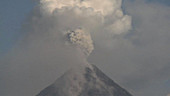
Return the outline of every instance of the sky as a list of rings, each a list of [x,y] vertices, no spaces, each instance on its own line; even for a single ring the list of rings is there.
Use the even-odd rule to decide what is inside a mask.
[[[26,18],[29,13],[35,4],[33,1],[29,0],[15,0],[17,1],[10,0],[6,1],[8,0],[1,0],[0,7],[1,5],[0,10],[0,22],[1,20],[0,27],[1,30],[0,35],[0,52],[1,56],[5,54],[12,46],[16,41],[17,39],[20,35],[20,30],[23,22]]]
[[[170,90],[170,76],[169,78],[170,70],[170,47],[169,43],[170,39],[170,26],[170,0],[124,0],[122,6],[124,13],[132,17],[132,27],[129,31],[129,27],[122,27],[123,31],[118,29],[114,29],[120,31],[121,34],[114,33],[113,40],[111,40],[100,36],[106,36],[107,34],[99,33],[101,34],[92,33],[91,32],[92,36],[87,38],[92,38],[94,43],[94,49],[92,53],[88,56],[88,62],[96,65],[105,73],[114,80],[124,87],[129,91],[136,96],[169,96]],[[0,5],[0,68],[2,81],[0,81],[0,94],[3,96],[11,96],[8,94],[10,92],[16,94],[16,96],[22,96],[27,93],[31,92],[35,93],[52,82],[58,77],[66,70],[69,68],[67,64],[64,64],[69,62],[76,63],[82,62],[78,52],[74,57],[70,58],[69,54],[74,54],[74,49],[63,48],[61,47],[51,46],[55,40],[50,34],[37,35],[36,31],[33,35],[27,34],[25,35],[31,36],[25,39],[21,39],[25,33],[21,31],[30,29],[25,24],[23,29],[23,24],[28,23],[27,19],[29,20],[35,16],[39,16],[39,12],[38,14],[32,16],[32,14],[36,14],[32,10],[36,3],[30,0],[0,0]],[[41,22],[36,21],[34,26],[38,28],[34,30],[39,30],[45,33],[47,27],[51,27],[47,24],[52,24],[48,22],[54,19],[46,19]],[[15,93],[14,91],[21,89],[24,85],[28,86],[23,90],[29,90],[22,93]],[[34,91],[30,90],[32,88],[31,84],[36,84],[41,87],[34,88]],[[55,61],[56,56],[58,59],[66,58],[67,62],[65,61]],[[55,19],[61,19],[60,23],[61,21],[66,19],[61,16]],[[43,35],[50,35],[54,40],[48,39],[50,38]],[[36,25],[41,24],[45,28],[37,29],[42,27],[37,26]],[[56,51],[60,56],[54,54],[56,49],[60,51]],[[62,64],[55,65],[54,62],[64,63]],[[14,83],[18,85],[15,90],[12,86],[16,86]],[[29,45],[30,41],[34,42],[38,42]],[[95,19],[93,15],[89,21]],[[21,42],[21,46],[17,46],[18,42]],[[87,22],[88,25],[88,20],[86,21],[82,20],[82,22]],[[91,28],[90,30],[96,31],[95,29]],[[59,42],[58,42],[60,46],[64,46]],[[59,31],[61,31],[56,29],[61,27],[53,28]],[[44,45],[43,44],[44,42],[49,43]],[[73,62],[74,59],[80,59]],[[27,83],[23,81],[32,81]],[[74,19],[71,15],[69,18]],[[105,15],[108,13],[104,12],[103,14]],[[62,23],[63,25],[67,25],[66,23]],[[76,22],[72,24],[76,26]],[[41,83],[37,80],[41,79]],[[84,32],[87,29],[83,30],[80,30]],[[127,30],[127,33],[122,32]],[[29,38],[34,38],[33,41]],[[60,16],[62,14],[56,13]],[[42,80],[45,76],[46,79]],[[68,15],[70,14],[66,14],[62,16]],[[85,23],[84,26],[88,26]],[[47,65],[44,63],[50,63]],[[56,75],[55,72],[59,72]],[[90,23],[95,23],[96,21]],[[12,62],[14,64],[9,64]],[[22,60],[24,61],[17,61]],[[38,63],[40,64],[33,64]],[[56,70],[58,71],[51,71]],[[23,77],[24,79],[20,78]],[[22,83],[19,85],[17,84]]]

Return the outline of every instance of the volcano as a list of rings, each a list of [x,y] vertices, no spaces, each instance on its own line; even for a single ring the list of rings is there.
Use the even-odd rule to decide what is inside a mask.
[[[43,90],[37,95],[35,96],[132,96],[131,94],[117,84],[111,79],[107,76],[99,69],[94,65],[88,64],[87,65],[80,68],[71,69],[59,78],[52,84]]]

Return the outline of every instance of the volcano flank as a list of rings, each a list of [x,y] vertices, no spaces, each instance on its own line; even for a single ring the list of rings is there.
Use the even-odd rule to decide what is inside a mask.
[[[88,65],[81,67],[81,71],[79,68],[78,70],[74,69],[70,70],[63,75],[54,82],[54,83],[43,90],[37,95],[35,96],[132,96],[131,94],[117,84],[111,79],[107,76],[99,69],[94,65],[92,65],[88,64]]]

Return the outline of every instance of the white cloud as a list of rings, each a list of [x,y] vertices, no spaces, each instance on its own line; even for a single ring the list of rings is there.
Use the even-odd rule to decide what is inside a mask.
[[[56,9],[60,9],[64,7],[75,7],[75,6],[83,8],[83,7],[88,8],[92,8],[95,12],[99,12],[104,15],[107,15],[113,12],[118,9],[120,9],[121,5],[121,0],[104,0],[106,1],[100,0],[68,0],[70,1],[66,0],[40,0],[40,3],[42,7],[42,9],[46,11],[46,12],[50,12],[51,13]]]

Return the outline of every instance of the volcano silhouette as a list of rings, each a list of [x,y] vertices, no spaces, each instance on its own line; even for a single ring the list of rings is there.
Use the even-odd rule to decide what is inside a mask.
[[[77,70],[75,69],[70,70],[67,72],[54,82],[54,83],[43,90],[37,95],[35,96],[133,96],[123,88],[121,87],[117,84],[111,79],[107,76],[94,65],[87,64],[89,65],[87,66],[85,66]]]

